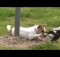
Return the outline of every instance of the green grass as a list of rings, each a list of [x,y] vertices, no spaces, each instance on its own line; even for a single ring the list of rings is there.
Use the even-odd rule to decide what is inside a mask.
[[[3,46],[0,46],[0,50],[27,50],[27,48],[23,48],[17,47],[5,46],[1,45]]]
[[[46,44],[34,45],[31,47],[30,46],[30,50],[59,50],[59,48],[55,45],[54,45],[51,43],[46,43]]]
[[[23,7],[21,8],[21,16],[20,16],[21,18],[20,18],[20,25],[23,26],[27,27],[27,26],[31,26],[36,24],[46,23],[48,25],[46,26],[47,31],[52,29],[51,28],[60,26],[60,7]],[[7,34],[6,26],[9,24],[10,24],[11,26],[14,26],[14,19],[15,19],[15,8],[14,7],[0,7],[0,37],[1,35]],[[49,48],[49,49],[52,49],[53,48],[54,49],[54,46],[53,45],[49,45],[47,44],[47,45],[38,45],[36,46],[37,47],[37,49],[41,49],[40,47],[44,47],[42,49],[48,49]],[[57,46],[60,47],[60,41],[58,39],[59,43],[57,44],[57,43],[54,43]],[[51,46],[53,47],[51,48]],[[34,47],[33,49],[35,49]],[[34,46],[35,47],[35,46]],[[49,48],[50,47],[50,48]]]

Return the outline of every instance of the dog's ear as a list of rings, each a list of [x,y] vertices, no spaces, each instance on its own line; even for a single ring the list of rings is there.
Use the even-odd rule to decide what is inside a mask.
[[[43,26],[46,26],[46,24],[43,24]]]
[[[41,24],[37,27],[40,28],[44,26],[46,26],[46,24]]]
[[[42,26],[43,25],[39,25],[38,28],[41,28]]]

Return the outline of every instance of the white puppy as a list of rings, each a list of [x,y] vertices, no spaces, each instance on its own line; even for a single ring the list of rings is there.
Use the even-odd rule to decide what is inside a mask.
[[[29,39],[30,40],[34,38],[39,37],[43,34],[41,33],[46,31],[45,26],[45,24],[40,24],[42,25],[33,25],[35,26],[24,28],[26,27],[20,27],[19,36],[22,38]],[[11,26],[9,25],[7,25],[7,30],[14,36],[15,31],[15,27],[11,28]]]
[[[60,27],[56,27],[58,28],[52,28],[53,31],[58,30],[60,30]]]

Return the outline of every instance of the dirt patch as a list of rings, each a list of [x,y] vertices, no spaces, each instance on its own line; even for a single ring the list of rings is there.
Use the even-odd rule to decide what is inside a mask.
[[[20,39],[20,38],[7,35],[3,35],[5,36],[0,36],[0,45],[8,46],[17,47],[23,48],[27,48],[35,44],[39,44],[47,42],[46,41],[46,39],[41,40],[43,39],[34,39],[30,41],[25,39]]]

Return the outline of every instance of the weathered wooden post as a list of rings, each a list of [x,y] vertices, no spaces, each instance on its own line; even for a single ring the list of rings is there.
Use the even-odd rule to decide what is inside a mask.
[[[20,26],[20,7],[16,7],[15,10],[15,36],[19,36],[19,32]]]

